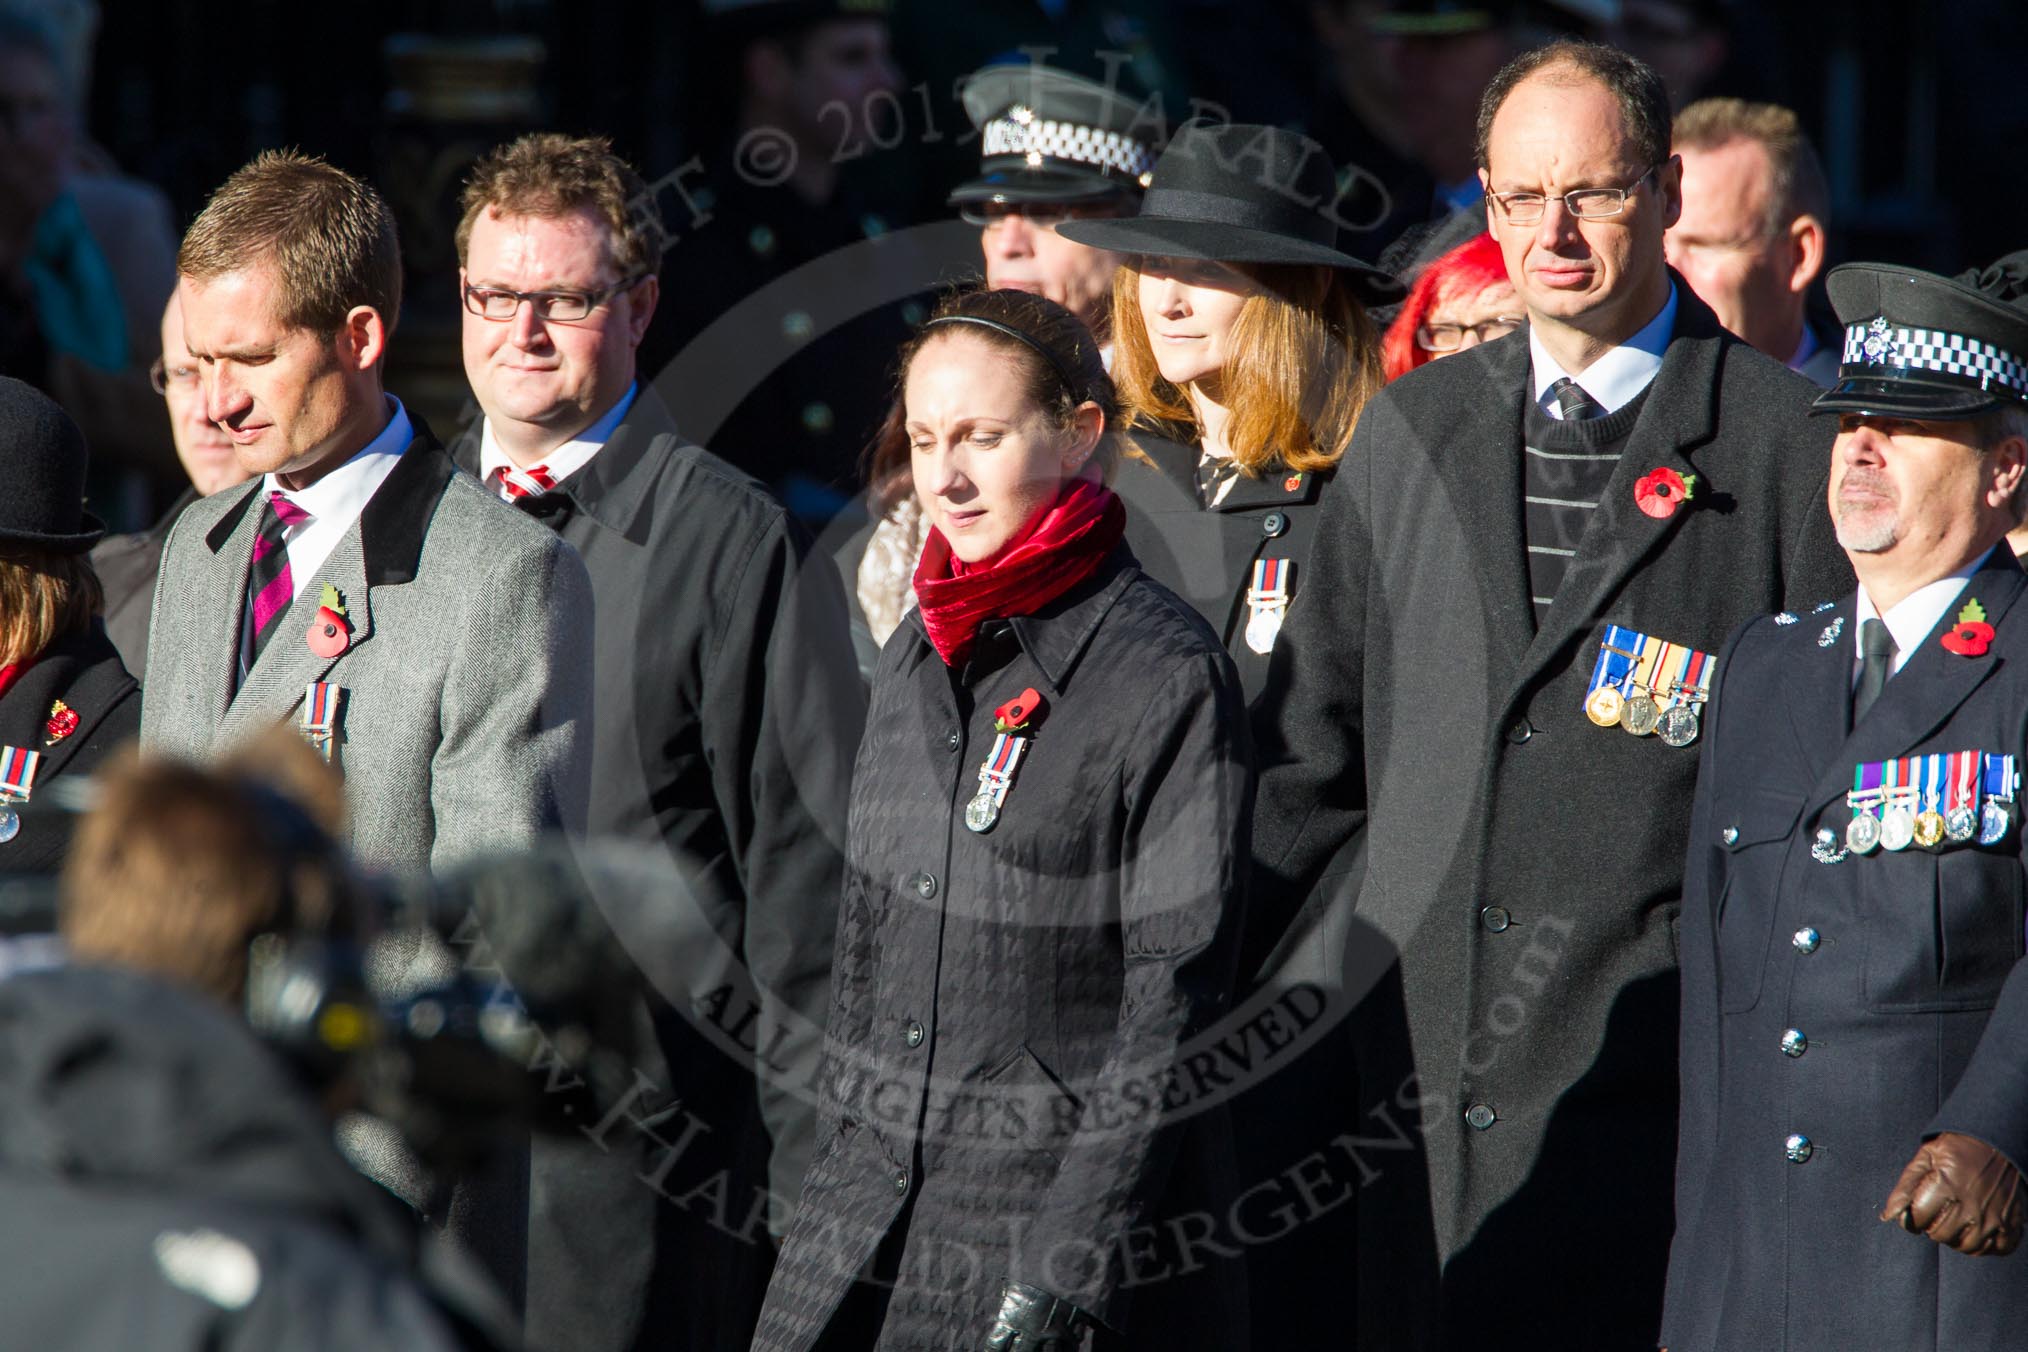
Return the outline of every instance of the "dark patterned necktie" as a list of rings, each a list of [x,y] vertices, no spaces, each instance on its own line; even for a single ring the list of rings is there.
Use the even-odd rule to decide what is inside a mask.
[[[1880,695],[1891,674],[1897,646],[1884,621],[1874,618],[1865,621],[1861,627],[1860,644],[1862,661],[1859,680],[1853,696],[1852,723],[1856,726]]]
[[[1555,399],[1561,418],[1567,421],[1589,420],[1601,416],[1604,410],[1586,391],[1568,376],[1559,378],[1549,386],[1549,392]]]
[[[247,612],[250,618],[241,664],[242,679],[253,667],[293,601],[293,584],[284,532],[309,520],[312,515],[286,498],[280,491],[271,491],[254,544],[247,588]]]
[[[1207,454],[1201,456],[1196,475],[1201,505],[1208,508],[1218,506],[1241,472],[1234,457]]]

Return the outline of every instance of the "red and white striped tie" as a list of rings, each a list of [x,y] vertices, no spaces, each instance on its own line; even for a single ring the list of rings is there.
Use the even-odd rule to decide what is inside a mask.
[[[504,500],[514,502],[525,497],[539,495],[554,489],[556,481],[544,465],[537,465],[524,471],[507,464],[498,470],[498,486]]]

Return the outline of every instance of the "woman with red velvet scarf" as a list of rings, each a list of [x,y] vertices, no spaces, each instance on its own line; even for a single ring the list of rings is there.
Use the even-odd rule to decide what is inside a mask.
[[[1180,1073],[1208,1040],[1230,997],[1253,786],[1242,694],[1230,659],[1197,613],[1142,572],[1122,540],[1124,510],[1103,482],[1115,459],[1115,395],[1090,333],[1068,312],[1041,297],[1001,290],[949,300],[902,355],[902,394],[915,491],[931,528],[914,581],[918,602],[882,648],[855,777],[816,1150],[763,1312],[756,1350],[1239,1347],[1244,1334],[1241,1264],[1206,1256],[1181,1236],[1233,1204],[1230,1128],[1217,1086]]]

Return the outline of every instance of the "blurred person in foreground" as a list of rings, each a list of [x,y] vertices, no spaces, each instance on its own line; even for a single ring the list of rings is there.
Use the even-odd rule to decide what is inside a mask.
[[[1432,360],[1462,352],[1516,331],[1525,321],[1517,294],[1507,275],[1504,258],[1494,237],[1482,232],[1429,263],[1417,277],[1382,339],[1382,359],[1389,382]]]
[[[73,820],[51,791],[59,776],[84,777],[101,766],[111,751],[139,735],[141,691],[100,626],[101,591],[86,552],[104,535],[102,523],[82,507],[88,455],[80,430],[54,401],[23,382],[0,376],[0,464],[7,466],[8,489],[0,495],[0,874],[52,874],[60,867],[71,839]]]
[[[581,821],[591,684],[581,656],[590,644],[590,584],[576,551],[462,474],[427,429],[381,383],[401,297],[401,259],[392,214],[370,186],[314,157],[270,150],[232,174],[192,224],[179,253],[185,345],[198,367],[207,416],[232,439],[241,467],[258,479],[192,504],[169,532],[155,596],[143,713],[144,743],[155,752],[207,757],[287,720],[323,735],[344,777],[351,807],[350,848],[367,867],[423,873]]]
[[[1726,98],[1702,100],[1689,106],[1675,119],[1673,146],[1683,165],[1683,210],[1664,238],[1667,259],[1728,330],[1825,388],[1836,381],[1843,337],[1835,328],[1821,333],[1807,314],[1810,289],[1824,270],[1830,202],[1824,171],[1794,112],[1781,106]]]
[[[332,1144],[333,1122],[353,1098],[353,1083],[258,1039],[243,1017],[252,947],[309,932],[342,942],[362,936],[369,922],[347,862],[320,824],[340,799],[333,784],[320,807],[298,806],[282,785],[313,784],[325,767],[288,733],[276,732],[243,762],[208,771],[169,762],[129,762],[107,773],[63,879],[60,927],[73,965],[0,981],[0,1250],[0,1297],[9,1345],[59,1352],[373,1352],[390,1347],[435,1352],[509,1346],[497,1301],[449,1254],[419,1251],[416,1229],[391,1198],[355,1171]]]
[[[705,1128],[672,1163],[645,1137],[535,1142],[527,1306],[530,1339],[587,1352],[740,1346],[751,1334],[768,1272],[769,1233],[785,1226],[813,1141],[812,1103],[788,1068],[815,1065],[825,1015],[850,770],[864,716],[836,574],[787,512],[752,479],[680,435],[658,391],[639,382],[635,354],[659,300],[660,227],[642,209],[643,183],[603,140],[534,133],[483,155],[467,180],[458,230],[465,372],[485,417],[450,448],[454,460],[525,517],[544,524],[581,555],[590,574],[595,615],[588,659],[595,691],[587,836],[636,843],[664,864],[667,914],[653,937],[618,931],[663,997],[653,1006],[663,1056],[654,1105],[676,1101]],[[722,1174],[732,1213],[717,1223],[668,1201]],[[751,1026],[751,1047],[728,1050],[727,1033]]]
[[[883,648],[853,788],[852,826],[822,1087],[822,1133],[763,1313],[755,1352],[825,1349],[1232,1348],[1243,1342],[1244,1275],[1237,1261],[1180,1261],[1156,1235],[1232,1203],[1231,1124],[1215,1093],[1187,1105],[1161,1101],[1190,1039],[1215,1023],[1231,995],[1252,774],[1239,678],[1215,635],[1188,605],[1141,571],[1123,540],[1124,508],[1102,482],[1118,453],[1114,395],[1091,334],[1061,306],[1022,292],[965,293],[945,303],[903,354],[900,373],[913,483],[934,523],[915,581],[921,602]]]
[[[149,530],[106,538],[92,550],[91,560],[104,588],[106,632],[131,672],[145,672],[150,612],[164,545],[174,523],[193,502],[245,481],[249,472],[239,464],[231,439],[206,414],[200,370],[184,345],[180,289],[171,294],[160,324],[161,354],[150,369],[150,380],[165,402],[177,457],[190,484]]]
[[[1365,870],[1354,909],[1298,919],[1330,933],[1358,1025],[1360,1129],[1394,1153],[1331,1162],[1334,1181],[1357,1189],[1359,1337],[1390,1348],[1575,1338],[1597,1348],[1653,1345],[1672,1223],[1670,1151],[1678,1102],[1672,1040],[1684,848],[1708,658],[1743,619],[1788,605],[1807,607],[1851,585],[1823,509],[1831,429],[1808,419],[1810,384],[1728,333],[1666,266],[1662,236],[1681,208],[1667,93],[1656,73],[1609,47],[1566,40],[1519,56],[1484,90],[1478,132],[1488,222],[1529,319],[1521,330],[1404,375],[1368,402],[1322,511],[1306,594],[1289,614],[1287,695],[1282,717],[1262,725],[1257,887],[1303,895],[1351,840],[1365,840]],[[1544,1243],[1610,1215],[1611,1244]]]

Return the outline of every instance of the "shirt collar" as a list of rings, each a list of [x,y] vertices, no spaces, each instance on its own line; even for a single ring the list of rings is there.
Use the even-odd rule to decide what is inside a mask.
[[[1667,299],[1659,313],[1625,342],[1610,349],[1577,376],[1563,369],[1545,348],[1534,325],[1529,325],[1529,341],[1534,381],[1534,398],[1554,417],[1559,415],[1554,398],[1547,398],[1547,390],[1556,380],[1569,376],[1608,414],[1619,410],[1640,394],[1658,374],[1673,333],[1678,309],[1678,292],[1672,279]]]
[[[377,435],[349,459],[302,490],[285,489],[275,474],[264,475],[262,486],[263,494],[279,492],[288,500],[309,513],[313,522],[323,527],[348,526],[356,520],[385,477],[393,461],[403,453],[415,437],[412,423],[399,399],[390,394],[382,396],[391,411],[389,420]]]
[[[1918,588],[1883,614],[1876,609],[1863,584],[1858,587],[1853,642],[1854,661],[1863,661],[1860,635],[1867,620],[1877,618],[1884,620],[1897,647],[1892,669],[1897,673],[1927,638],[1966,587],[1970,578],[1983,567],[1993,551],[1990,549],[1959,571]]]
[[[635,401],[639,384],[631,383],[619,400],[586,429],[550,452],[539,462],[559,485],[586,465],[608,441]],[[481,430],[479,477],[489,484],[497,472],[513,463],[499,445],[489,417],[483,421]]]

